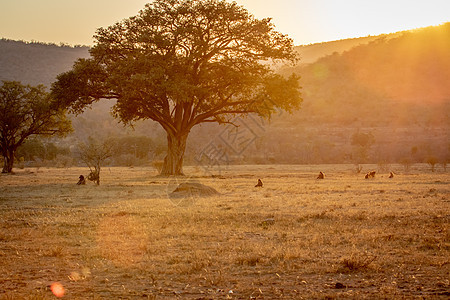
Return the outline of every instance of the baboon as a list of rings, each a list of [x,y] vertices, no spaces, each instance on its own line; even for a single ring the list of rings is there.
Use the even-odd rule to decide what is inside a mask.
[[[365,176],[365,179],[372,178],[374,178],[376,173],[376,171],[372,171],[368,172]]]
[[[257,187],[263,187],[263,184],[261,180],[262,179],[258,179],[258,183],[254,186]]]
[[[85,185],[86,183],[85,177],[82,175],[79,176],[79,182],[78,180],[77,185]]]
[[[317,178],[318,179],[324,179],[324,173],[322,172],[320,172]]]
[[[393,178],[394,176],[393,172],[390,172],[389,178]]]

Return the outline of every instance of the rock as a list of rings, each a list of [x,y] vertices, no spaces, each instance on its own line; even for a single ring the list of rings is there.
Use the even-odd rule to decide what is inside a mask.
[[[336,282],[335,287],[337,289],[342,289],[347,287],[343,284],[339,282]]]
[[[274,225],[275,223],[275,219],[271,218],[268,218],[264,220],[260,223],[261,226],[265,226]]]
[[[213,188],[199,183],[193,183],[185,182],[187,183],[182,183],[178,185],[178,186],[173,192],[169,194],[169,197],[174,198],[198,197],[207,197],[212,196],[219,195],[219,192]]]

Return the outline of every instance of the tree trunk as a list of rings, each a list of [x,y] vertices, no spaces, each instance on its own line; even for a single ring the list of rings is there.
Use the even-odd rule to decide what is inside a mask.
[[[2,173],[11,173],[12,171],[14,160],[14,150],[7,150],[3,153],[4,163],[4,167],[3,165]]]
[[[94,166],[94,171],[91,170],[90,174],[88,176],[88,180],[92,181],[98,185],[100,185],[100,167],[96,166],[95,168]]]
[[[100,185],[100,167],[99,165],[97,170],[96,168],[97,176],[96,181],[95,181],[97,185]]]
[[[183,175],[183,162],[188,134],[181,135],[179,134],[174,134],[167,132],[168,147],[168,151],[166,156],[164,160],[163,169],[162,167],[161,175],[165,176],[178,175]]]

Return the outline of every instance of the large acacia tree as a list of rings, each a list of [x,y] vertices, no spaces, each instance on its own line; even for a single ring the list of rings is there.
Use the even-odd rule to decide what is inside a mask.
[[[34,86],[24,85],[18,82],[10,81],[3,81],[0,87],[0,147],[4,162],[2,173],[11,173],[14,162],[14,156],[18,147],[22,145],[30,136],[37,135],[63,135],[71,131],[71,122],[66,118],[64,108],[52,99],[46,91],[43,85]]]
[[[71,71],[59,75],[52,88],[53,94],[76,113],[82,112],[85,107],[102,98],[118,100],[112,110],[114,115],[126,124],[139,120],[151,119],[159,123],[167,133],[168,150],[162,171],[163,175],[182,175],[182,165],[188,134],[195,125],[208,122],[229,123],[235,115],[253,113],[268,117],[277,107],[290,111],[299,107],[302,100],[297,76],[285,78],[275,73],[271,67],[272,63],[284,61],[295,62],[292,39],[274,30],[270,18],[257,20],[244,8],[236,4],[220,0],[156,0],[146,6],[138,15],[117,23],[107,28],[99,28],[94,37],[96,41],[90,52],[91,58],[78,60]]]

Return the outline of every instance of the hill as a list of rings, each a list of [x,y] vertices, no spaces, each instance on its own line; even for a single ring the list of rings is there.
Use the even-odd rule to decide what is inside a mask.
[[[42,84],[49,86],[55,79],[57,75],[70,69],[77,58],[86,58],[89,56],[88,47],[79,46],[73,47],[63,45],[47,44],[35,42],[28,43],[23,41],[17,41],[2,39],[0,41],[0,80],[13,80],[32,85]]]
[[[345,39],[341,40],[319,43],[297,46],[295,48],[299,55],[301,65],[313,63],[322,57],[336,53],[342,53],[354,47],[372,42],[373,41],[380,38],[382,36],[368,36],[366,37]]]
[[[444,25],[405,32],[393,38],[382,36],[366,44],[357,46],[341,53],[334,53],[323,57],[310,64],[284,68],[281,72],[288,74],[294,72],[302,76],[302,85],[304,89],[304,110],[298,113],[301,115],[306,111],[321,123],[349,123],[363,119],[365,123],[384,121],[386,122],[421,123],[427,121],[419,116],[423,114],[422,107],[442,106],[447,104],[450,100],[450,22]],[[421,110],[418,115],[402,116],[401,111],[412,113],[417,107]],[[444,114],[436,123],[448,122],[448,115]]]
[[[312,149],[303,161],[311,159],[326,162],[332,162],[338,157],[343,160],[355,160],[355,148],[351,143],[353,135],[360,132],[373,134],[376,142],[371,148],[366,159],[373,161],[423,160],[428,156],[437,156],[444,160],[449,158],[450,94],[450,22],[446,24],[382,36],[368,43],[359,45],[341,53],[336,52],[321,58],[310,64],[284,68],[282,72],[286,74],[294,72],[302,76],[301,81],[303,88],[304,101],[302,109],[291,116],[277,120],[274,126],[290,134],[272,135],[269,144],[289,144],[280,140],[282,136],[289,136],[289,142],[298,146],[294,148]],[[305,156],[303,151],[291,150],[297,158]],[[412,148],[420,150],[412,157]]]

